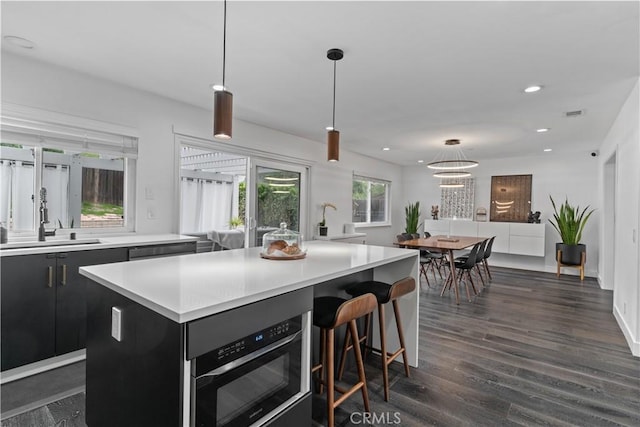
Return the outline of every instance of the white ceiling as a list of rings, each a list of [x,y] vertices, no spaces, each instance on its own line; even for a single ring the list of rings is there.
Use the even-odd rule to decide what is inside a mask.
[[[445,139],[458,138],[467,157],[478,159],[591,151],[599,146],[639,75],[639,2],[390,2],[229,1],[227,25],[227,85],[234,95],[234,117],[323,143],[331,117],[333,65],[325,56],[328,48],[343,48],[346,57],[337,64],[336,128],[341,131],[341,147],[403,165],[414,165],[418,159],[431,160],[442,148]],[[2,2],[2,34],[27,38],[37,45],[30,51],[2,42],[2,50],[57,64],[211,110],[213,93],[208,85],[222,81],[222,2],[48,2]],[[521,89],[536,82],[545,88],[536,94],[524,94]],[[565,118],[563,112],[584,109],[582,118]],[[552,128],[548,133],[535,133],[541,127]],[[554,149],[553,153],[541,153],[547,147]]]

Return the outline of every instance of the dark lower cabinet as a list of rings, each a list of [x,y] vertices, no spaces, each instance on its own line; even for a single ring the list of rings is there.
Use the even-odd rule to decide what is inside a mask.
[[[86,286],[88,279],[78,273],[78,268],[82,266],[127,261],[127,248],[115,248],[96,250],[2,257],[0,269],[1,291],[1,367],[2,371],[84,348],[86,337]]]
[[[87,286],[88,306],[87,321],[88,325],[86,369],[86,424],[92,427],[133,426],[173,427],[182,425],[183,395],[183,361],[184,335],[182,325],[172,321],[157,313],[119,294],[96,283],[89,281]],[[121,342],[114,339],[111,334],[112,307],[118,307],[122,313],[122,325]]]
[[[1,369],[4,370],[51,357],[55,355],[55,316],[56,296],[55,279],[56,259],[54,255],[30,255],[0,258],[1,304],[0,310],[1,340]]]

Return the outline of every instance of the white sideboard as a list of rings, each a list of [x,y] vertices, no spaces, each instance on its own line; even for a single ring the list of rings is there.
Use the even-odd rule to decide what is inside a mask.
[[[320,236],[318,235],[314,236],[314,240],[332,241],[339,242],[347,243],[366,244],[366,233],[342,233],[344,234],[339,234],[324,236]]]
[[[456,220],[443,219],[439,220],[424,220],[424,230],[434,235],[452,235],[482,237],[496,236],[491,252],[543,257],[545,253],[545,224],[516,223],[500,222],[479,222],[467,220]]]

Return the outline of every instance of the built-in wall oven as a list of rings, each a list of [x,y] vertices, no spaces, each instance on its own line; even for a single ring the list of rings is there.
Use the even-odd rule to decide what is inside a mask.
[[[310,311],[272,323],[251,333],[227,342],[195,358],[191,364],[191,425],[198,427],[226,427],[270,424],[282,412],[291,410],[307,396],[310,404],[309,355]],[[310,413],[297,415],[303,420],[296,419],[296,426],[310,423]],[[259,312],[253,312],[255,322],[259,322]],[[233,324],[220,324],[221,328],[233,328]],[[292,425],[289,423],[274,423],[273,425]],[[272,311],[279,312],[277,306],[273,306]]]

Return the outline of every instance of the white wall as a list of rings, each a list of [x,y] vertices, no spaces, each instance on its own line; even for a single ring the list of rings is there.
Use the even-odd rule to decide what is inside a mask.
[[[600,163],[599,174],[602,183],[599,194],[601,200],[611,200],[610,190],[616,191],[614,196],[615,210],[607,210],[602,221],[608,223],[613,222],[614,237],[610,246],[606,245],[603,250],[613,252],[613,265],[603,265],[602,269],[613,268],[613,274],[605,274],[600,280],[609,280],[613,276],[613,283],[602,283],[603,287],[614,290],[613,312],[635,356],[640,356],[640,295],[639,288],[640,276],[639,272],[640,254],[638,239],[638,231],[640,227],[640,135],[639,127],[640,109],[640,100],[639,79],[600,148]],[[607,179],[610,167],[606,165],[615,158],[614,180]],[[603,230],[601,238],[605,242],[609,236],[605,236]],[[611,230],[610,226],[602,229]]]
[[[2,52],[2,101],[131,127],[139,131],[139,153],[136,195],[136,231],[144,233],[164,233],[177,231],[177,218],[175,186],[174,129],[200,138],[210,138],[212,112],[101,79]],[[354,170],[391,181],[394,191],[400,193],[403,187],[401,167],[341,150],[341,161],[336,164],[326,163],[326,145],[245,122],[234,120],[234,137],[230,145],[291,156],[313,163],[310,188],[309,224],[316,224],[321,218],[320,204],[325,201],[337,204],[338,210],[328,212],[327,220],[332,232],[342,229],[344,223],[351,222],[351,177]],[[401,206],[392,210],[392,226],[359,229],[367,234],[368,243],[388,245],[405,221]],[[144,197],[147,187],[154,193],[154,200],[148,200]],[[147,219],[148,209],[155,211],[155,219]],[[342,134],[342,146],[348,142],[348,135]],[[393,198],[402,199],[401,193]],[[313,230],[307,230],[308,237]]]
[[[532,211],[541,211],[541,222],[545,223],[545,257],[532,257],[492,253],[492,263],[495,265],[552,272],[556,272],[555,251],[555,243],[560,241],[559,236],[547,220],[552,217],[553,209],[549,198],[550,194],[557,203],[563,202],[566,196],[572,205],[578,205],[582,208],[589,206],[596,209],[585,227],[582,240],[587,246],[587,254],[586,275],[596,277],[599,254],[599,238],[598,231],[599,201],[597,193],[598,183],[597,176],[598,158],[591,157],[588,151],[576,153],[565,156],[552,153],[545,153],[541,151],[540,156],[520,158],[481,160],[479,166],[471,170],[475,181],[475,208],[484,207],[489,213],[491,185],[491,176],[503,175],[532,174]],[[440,205],[440,195],[439,180],[432,177],[433,171],[424,166],[406,167],[404,172],[405,194],[411,195],[425,206],[424,217],[429,217],[431,205]],[[578,274],[576,269],[563,269],[564,274]]]

